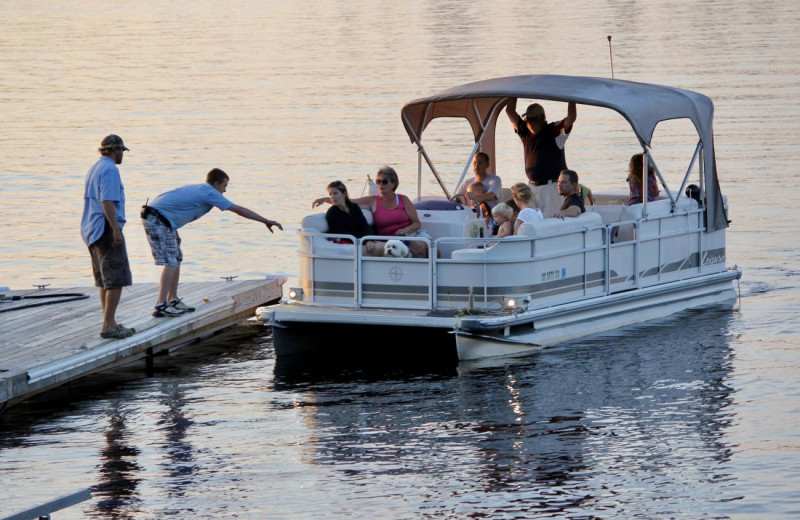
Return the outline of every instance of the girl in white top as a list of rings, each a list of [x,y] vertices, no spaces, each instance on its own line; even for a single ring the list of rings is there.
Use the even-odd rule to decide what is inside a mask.
[[[511,187],[512,196],[514,201],[520,209],[520,211],[514,224],[514,234],[517,234],[520,226],[524,223],[543,219],[543,215],[541,211],[536,208],[536,202],[533,193],[528,184],[522,183],[517,183]]]

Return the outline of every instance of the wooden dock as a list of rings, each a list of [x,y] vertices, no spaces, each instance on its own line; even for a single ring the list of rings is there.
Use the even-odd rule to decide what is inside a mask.
[[[30,396],[102,370],[125,364],[203,338],[252,316],[257,307],[281,297],[281,285],[277,279],[186,283],[181,285],[179,293],[186,303],[195,307],[197,311],[173,318],[153,318],[152,313],[158,290],[157,284],[138,284],[124,289],[116,316],[117,322],[136,329],[136,334],[126,339],[101,339],[99,333],[103,322],[97,288],[48,289],[5,292],[6,300],[0,300],[0,411]],[[20,300],[8,301],[12,296],[23,296]],[[56,303],[30,307],[37,304],[56,301]],[[85,295],[89,298],[72,297],[67,295]]]

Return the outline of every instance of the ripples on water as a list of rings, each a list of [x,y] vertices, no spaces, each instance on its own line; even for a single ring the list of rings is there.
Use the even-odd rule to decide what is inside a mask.
[[[184,229],[185,280],[205,280],[225,275],[255,276],[279,270],[295,276],[296,226],[331,179],[342,178],[359,195],[365,178],[385,162],[399,168],[403,191],[411,193],[417,156],[402,128],[398,112],[404,102],[460,83],[497,76],[539,72],[609,76],[607,34],[614,34],[616,77],[693,88],[710,95],[716,104],[717,153],[724,189],[734,204],[731,243],[741,263],[749,240],[767,246],[763,225],[785,234],[792,231],[772,215],[750,214],[751,180],[769,167],[779,176],[796,175],[799,95],[795,52],[800,9],[789,0],[756,5],[745,1],[632,3],[580,2],[567,9],[557,4],[410,1],[392,6],[381,2],[315,2],[315,9],[291,2],[240,2],[231,6],[216,2],[129,3],[128,11],[110,23],[106,11],[84,0],[65,6],[10,0],[0,6],[5,25],[0,41],[0,64],[5,72],[0,91],[4,112],[0,169],[9,181],[0,186],[0,218],[6,223],[0,257],[0,284],[24,288],[36,282],[78,287],[92,284],[78,230],[83,179],[102,136],[112,131],[121,134],[132,149],[122,166],[131,224],[127,233],[135,282],[156,282],[158,276],[134,210],[146,200],[178,185],[199,182],[210,167],[219,166],[231,173],[230,199],[286,223],[287,232],[271,235],[257,225],[217,211]],[[624,187],[624,166],[637,144],[620,117],[583,106],[569,145],[569,161],[595,189]],[[441,133],[432,132],[431,152],[449,182],[455,183],[468,149],[444,146],[467,134],[445,124]],[[510,129],[500,122],[497,170],[507,179],[522,171],[520,146]],[[535,46],[524,41],[530,22],[548,35],[569,33],[569,38],[538,38]],[[547,105],[551,119],[561,116],[564,106]]]
[[[95,517],[154,518],[175,514],[212,518],[237,514],[250,518],[292,518],[323,516],[327,518],[491,517],[495,518],[568,517],[575,518],[714,518],[741,497],[730,469],[734,447],[725,436],[732,420],[730,324],[736,313],[726,309],[684,314],[677,319],[549,350],[519,359],[440,367],[276,366],[268,335],[250,326],[225,333],[195,350],[159,359],[146,378],[141,377],[143,366],[101,375],[94,384],[77,384],[67,399],[37,398],[36,405],[12,409],[3,418],[6,433],[0,439],[5,458],[35,452],[38,458],[25,462],[32,468],[54,467],[52,475],[94,488],[96,499],[82,514]],[[672,349],[652,338],[669,335]]]
[[[0,284],[22,289],[36,282],[79,287],[91,284],[86,253],[78,233],[83,178],[103,134],[119,132],[131,148],[122,167],[132,224],[127,231],[135,282],[156,282],[158,274],[134,211],[145,199],[178,185],[200,181],[210,167],[219,166],[231,173],[230,199],[284,222],[287,232],[270,235],[253,223],[216,212],[184,229],[184,280],[206,280],[233,273],[246,278],[277,271],[295,275],[296,225],[329,180],[341,178],[359,195],[366,175],[385,163],[398,166],[404,193],[411,193],[417,157],[398,119],[402,103],[463,82],[504,75],[541,72],[609,76],[607,34],[613,34],[616,77],[697,89],[714,99],[717,157],[722,185],[732,206],[727,260],[744,268],[740,309],[706,311],[548,350],[519,360],[443,367],[276,367],[269,336],[242,328],[153,364],[110,372],[12,409],[0,418],[0,515],[91,486],[96,500],[58,514],[55,518],[386,518],[797,518],[798,441],[799,320],[796,217],[792,188],[798,184],[800,90],[796,55],[800,9],[796,2],[570,2],[348,2],[173,2],[166,5],[135,1],[116,11],[81,0],[62,5],[7,0],[0,7],[5,27],[0,38],[0,100],[5,118],[0,135]],[[624,162],[636,146],[623,122],[584,106],[568,145],[568,160],[596,189],[624,187]],[[446,146],[467,134],[445,123],[428,143],[445,176],[454,183],[468,150]],[[498,166],[505,180],[522,171],[519,144],[505,126],[498,129]],[[672,152],[656,134],[656,152]],[[552,120],[564,107],[547,105]]]

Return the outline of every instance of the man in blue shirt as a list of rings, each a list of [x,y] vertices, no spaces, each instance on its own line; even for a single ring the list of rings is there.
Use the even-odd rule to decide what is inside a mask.
[[[122,163],[124,151],[129,151],[119,136],[112,134],[104,138],[99,149],[101,157],[89,171],[85,179],[84,208],[81,223],[81,236],[88,247],[90,253],[95,284],[99,289],[99,295],[103,312],[103,325],[100,335],[105,338],[125,338],[135,333],[135,329],[126,327],[116,322],[115,315],[123,287],[132,285],[132,278],[122,229],[126,221],[124,188],[117,165]]]
[[[146,233],[156,265],[163,265],[157,304],[153,313],[154,317],[173,317],[196,310],[181,301],[177,294],[181,263],[183,259],[178,229],[208,213],[214,206],[223,211],[229,210],[240,216],[265,224],[272,233],[273,226],[283,229],[279,222],[267,219],[245,207],[234,204],[224,196],[230,177],[221,169],[215,168],[208,172],[205,183],[182,186],[157,196],[151,204],[143,206],[141,215]]]

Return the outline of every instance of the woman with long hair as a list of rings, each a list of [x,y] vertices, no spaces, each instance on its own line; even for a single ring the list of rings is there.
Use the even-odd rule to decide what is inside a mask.
[[[411,201],[407,196],[395,193],[400,181],[396,172],[391,166],[383,166],[378,170],[375,181],[379,190],[379,194],[361,197],[353,200],[357,205],[372,212],[376,234],[385,236],[400,237],[420,237],[429,238],[428,233],[421,229],[421,224],[416,209]],[[426,258],[428,254],[428,247],[424,241],[410,240],[407,245],[413,257]],[[383,247],[381,242],[370,241],[364,244],[364,253],[370,256],[383,256]],[[326,198],[320,198],[311,203],[314,208],[324,202],[331,202]]]
[[[326,218],[329,233],[353,235],[357,239],[371,233],[370,227],[359,205],[351,201],[348,195],[346,186],[341,181],[337,180],[330,183],[327,187],[330,200],[331,206],[326,213]],[[331,240],[341,243],[353,243],[348,239],[341,238]]]
[[[628,205],[638,204],[643,202],[643,193],[642,180],[644,157],[643,153],[637,153],[632,156],[629,162],[629,168],[627,180],[629,185],[630,193]],[[659,189],[654,167],[649,162],[648,167],[647,182],[648,186],[647,191],[647,202],[655,201],[659,194]]]

